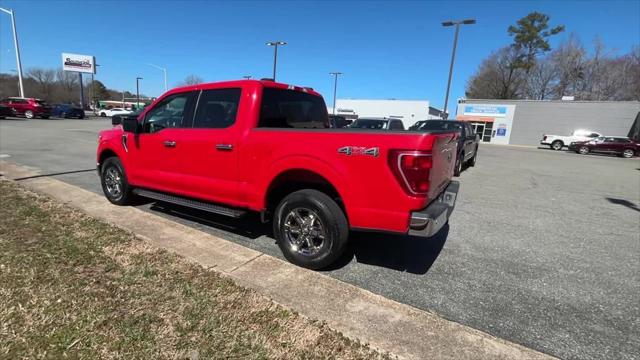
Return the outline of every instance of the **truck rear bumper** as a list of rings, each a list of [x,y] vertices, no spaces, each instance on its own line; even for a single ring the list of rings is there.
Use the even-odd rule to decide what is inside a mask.
[[[408,234],[413,236],[426,237],[430,237],[436,234],[447,222],[454,208],[460,185],[458,181],[451,181],[447,188],[441,193],[439,197],[430,204],[425,209],[411,213],[409,229]]]

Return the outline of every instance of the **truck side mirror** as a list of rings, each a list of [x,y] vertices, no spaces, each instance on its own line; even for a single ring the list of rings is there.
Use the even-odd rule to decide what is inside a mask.
[[[136,117],[124,117],[122,120],[122,126],[124,131],[126,132],[130,132],[135,134],[139,132],[139,125]]]

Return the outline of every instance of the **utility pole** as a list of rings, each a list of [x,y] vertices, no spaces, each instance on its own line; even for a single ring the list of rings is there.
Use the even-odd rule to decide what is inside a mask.
[[[343,74],[340,72],[329,72],[331,73],[329,74],[334,76],[334,84],[333,103],[333,110],[332,114],[335,115],[336,111],[336,102],[337,88],[338,76]]]
[[[273,71],[273,75],[272,77],[273,81],[276,81],[276,74],[277,62],[278,46],[286,45],[287,43],[283,41],[271,41],[266,43],[266,45],[270,46],[274,46],[274,52]]]
[[[456,27],[453,46],[449,72],[448,79],[447,88],[445,98],[444,109],[443,107],[444,115],[444,119],[448,118],[449,113],[447,108],[451,82],[452,78],[452,74],[454,65],[458,38],[459,34],[460,25],[469,25],[477,23],[475,19],[465,19],[467,20],[455,21],[446,21],[441,24],[445,27],[454,26]]]
[[[22,69],[21,60],[18,41],[18,37],[16,27],[14,10],[6,9],[0,7],[0,11],[2,11],[10,15],[11,17],[14,42],[16,58],[17,68],[18,77],[19,81],[20,97],[23,98],[25,97],[24,90]]]

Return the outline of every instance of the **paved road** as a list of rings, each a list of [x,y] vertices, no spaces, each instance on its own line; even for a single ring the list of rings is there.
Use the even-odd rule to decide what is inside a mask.
[[[583,156],[571,153],[537,149],[485,145],[481,147],[477,166],[463,173],[461,193],[450,225],[430,240],[377,234],[354,233],[349,253],[327,274],[392,299],[437,313],[444,317],[562,358],[598,359],[605,358],[634,359],[640,354],[640,309],[640,160],[600,156]],[[0,158],[41,169],[46,174],[73,172],[54,176],[59,179],[98,193],[100,189],[94,166],[97,129],[110,127],[108,119],[90,120],[0,120]],[[259,225],[256,217],[235,221],[177,207],[151,203],[140,206],[147,210],[277,257],[282,257],[266,226]]]

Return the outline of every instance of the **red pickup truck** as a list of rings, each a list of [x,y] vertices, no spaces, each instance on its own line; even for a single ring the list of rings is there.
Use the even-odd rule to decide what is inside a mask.
[[[204,84],[173,89],[163,95],[136,117],[124,117],[121,124],[98,134],[97,166],[105,196],[113,204],[126,205],[135,195],[239,218],[248,211],[260,212],[263,221],[272,221],[274,234],[285,257],[297,265],[313,269],[325,267],[338,258],[345,248],[350,230],[381,231],[431,237],[446,223],[453,209],[459,185],[451,181],[456,154],[457,132],[424,133],[330,128],[326,105],[322,97],[312,89],[267,81],[244,80]]]

